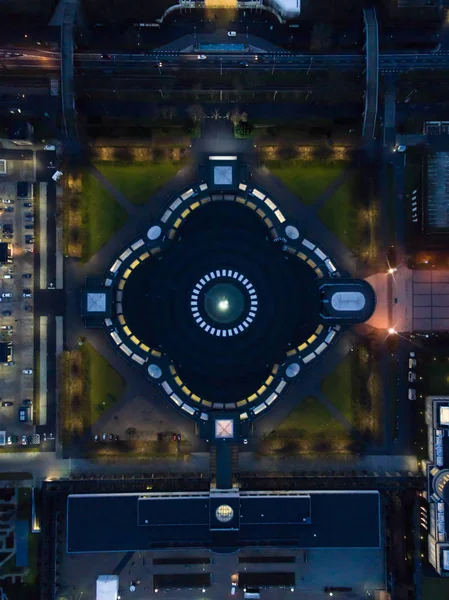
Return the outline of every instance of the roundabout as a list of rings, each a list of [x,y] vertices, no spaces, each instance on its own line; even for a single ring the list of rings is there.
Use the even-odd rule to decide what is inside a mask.
[[[218,192],[201,182],[175,197],[156,221],[148,224],[144,235],[133,241],[112,261],[101,287],[111,309],[107,316],[95,315],[118,352],[142,371],[158,388],[173,407],[200,422],[207,422],[211,416],[231,410],[240,422],[251,421],[271,408],[285,392],[291,382],[297,379],[330,349],[344,330],[371,317],[375,304],[374,291],[365,281],[351,279],[339,270],[325,250],[301,234],[298,224],[290,222],[277,204],[262,191],[242,182],[235,191]],[[86,297],[94,293],[85,289]]]

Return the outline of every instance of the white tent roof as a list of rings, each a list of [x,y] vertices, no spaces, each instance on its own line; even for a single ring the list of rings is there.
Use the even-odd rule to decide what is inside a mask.
[[[101,575],[97,577],[96,588],[96,600],[117,600],[118,596],[119,581],[119,577],[116,575]]]

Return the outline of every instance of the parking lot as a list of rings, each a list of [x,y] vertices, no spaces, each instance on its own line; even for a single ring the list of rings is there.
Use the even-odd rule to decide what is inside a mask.
[[[36,441],[33,422],[34,402],[34,328],[33,303],[34,277],[34,215],[33,184],[28,183],[20,186],[21,197],[18,197],[18,183],[1,183],[0,188],[0,240],[11,244],[11,262],[3,263],[0,269],[0,341],[12,342],[11,362],[0,364],[0,429],[6,432],[7,444],[16,444],[23,445],[22,436],[27,436],[27,445]],[[19,410],[22,406],[25,410],[27,421],[19,422]],[[27,241],[25,236],[30,236]]]

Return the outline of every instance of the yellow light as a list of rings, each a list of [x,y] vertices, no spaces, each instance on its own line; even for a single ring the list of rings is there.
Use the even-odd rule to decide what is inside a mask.
[[[397,332],[395,328],[390,328],[387,330],[390,335],[394,335],[398,333]]]

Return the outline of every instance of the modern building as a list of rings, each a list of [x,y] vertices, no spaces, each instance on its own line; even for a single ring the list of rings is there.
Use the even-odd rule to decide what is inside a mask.
[[[449,573],[449,484],[449,396],[431,396],[426,398],[426,421],[428,429],[428,445],[427,486],[428,516],[424,516],[424,525],[428,531],[428,559],[439,575],[447,577]]]

